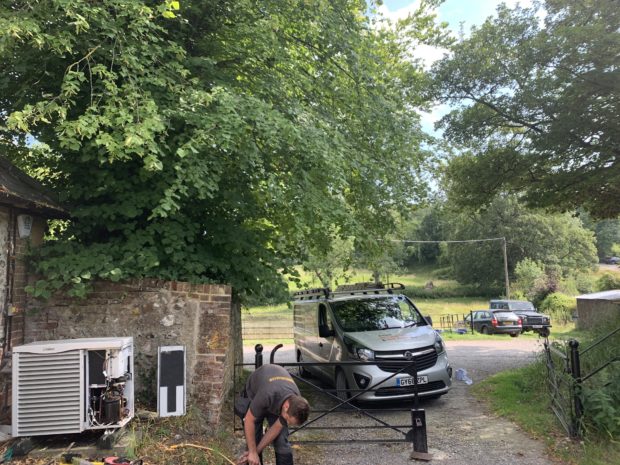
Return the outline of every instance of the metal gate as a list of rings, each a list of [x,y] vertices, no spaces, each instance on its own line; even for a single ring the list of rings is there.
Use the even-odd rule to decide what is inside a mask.
[[[585,348],[581,348],[577,340],[551,342],[546,338],[544,344],[545,361],[547,370],[547,382],[552,409],[562,425],[571,437],[580,437],[582,433],[582,423],[584,412],[582,397],[583,388],[586,384],[600,379],[608,368],[616,366],[620,359],[619,354],[606,354],[606,347],[612,342],[612,338],[620,338],[620,327]]]
[[[330,445],[350,443],[404,443],[411,444],[413,450],[412,457],[427,460],[431,457],[428,453],[425,410],[419,408],[419,389],[416,362],[412,361],[381,361],[381,366],[388,366],[392,375],[386,379],[382,380],[380,384],[404,372],[413,377],[412,391],[413,395],[413,408],[361,408],[354,401],[365,392],[378,390],[377,384],[371,385],[364,389],[345,389],[327,388],[321,385],[314,379],[309,379],[301,376],[300,372],[303,367],[323,366],[375,365],[373,362],[356,362],[355,361],[319,363],[304,362],[292,363],[276,363],[281,366],[287,368],[298,385],[303,385],[336,403],[328,408],[311,409],[312,417],[303,425],[291,429],[289,436],[291,444],[320,445]],[[336,432],[343,430],[363,430],[372,432],[387,431],[394,434],[390,437],[375,437],[368,439],[352,438],[308,439],[294,439],[295,434],[299,435],[300,431],[329,431],[331,437]],[[351,415],[351,413],[359,414],[375,423],[371,425],[323,426],[319,423],[329,415],[336,415],[340,414]],[[380,417],[380,414],[386,413],[403,412],[410,414],[410,422],[400,422],[403,424],[391,424]],[[237,379],[236,369],[246,366],[260,367],[263,363],[263,349],[260,344],[255,347],[255,364],[235,364],[235,382]],[[275,352],[283,345],[279,344],[271,352],[270,363],[274,363]],[[235,417],[234,431],[243,431],[242,427]],[[236,394],[242,389],[235,385],[234,390]]]

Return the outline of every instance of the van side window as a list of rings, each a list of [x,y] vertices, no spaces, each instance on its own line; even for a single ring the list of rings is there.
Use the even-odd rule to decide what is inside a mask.
[[[318,317],[319,319],[319,326],[325,326],[329,329],[333,329],[331,319],[328,314],[326,306],[324,304],[320,304],[319,307]]]

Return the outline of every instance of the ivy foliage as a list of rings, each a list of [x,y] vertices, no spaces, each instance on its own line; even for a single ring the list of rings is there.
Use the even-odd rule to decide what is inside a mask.
[[[147,276],[178,280],[227,282],[241,294],[268,294],[281,287],[280,271],[287,272],[313,249],[329,248],[336,229],[340,238],[356,237],[360,240],[382,237],[392,226],[391,212],[425,195],[426,187],[417,175],[426,156],[416,109],[424,106],[423,91],[428,81],[420,65],[409,57],[412,45],[419,43],[437,44],[444,39],[429,12],[436,2],[423,2],[417,12],[395,27],[384,23],[363,1],[241,0],[233,3],[221,1],[63,0],[32,2],[15,0],[0,2],[0,140],[25,143],[28,134],[41,144],[36,150],[13,151],[13,159],[56,191],[73,216],[55,235],[38,253],[34,264],[44,277],[32,290],[40,297],[70,283],[75,295],[83,295],[94,278],[120,279]]]

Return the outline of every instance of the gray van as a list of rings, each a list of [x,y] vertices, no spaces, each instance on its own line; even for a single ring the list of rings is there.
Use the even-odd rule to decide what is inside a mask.
[[[415,360],[418,371],[418,392],[421,397],[438,397],[448,392],[451,386],[452,369],[449,363],[442,339],[407,297],[396,292],[404,290],[403,284],[378,285],[371,283],[362,283],[354,285],[342,286],[333,291],[327,287],[294,293],[294,339],[298,362],[310,362],[318,364],[303,367],[302,374],[306,371],[333,384],[339,397],[343,400],[350,396],[347,391],[365,390],[378,383],[374,389],[363,393],[358,399],[368,401],[412,398],[414,394],[413,378],[404,372],[387,379],[411,360]],[[339,361],[367,361],[373,364],[348,366],[324,365],[320,363]]]

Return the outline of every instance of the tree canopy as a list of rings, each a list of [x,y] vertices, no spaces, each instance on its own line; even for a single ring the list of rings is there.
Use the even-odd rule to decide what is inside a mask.
[[[71,282],[75,294],[83,294],[90,279],[153,276],[166,279],[228,282],[240,293],[268,293],[281,282],[278,275],[313,249],[328,247],[333,237],[380,238],[392,225],[392,213],[424,195],[426,187],[416,175],[425,157],[416,108],[425,104],[421,94],[427,79],[420,65],[409,59],[412,42],[435,43],[442,39],[428,10],[435,2],[424,2],[417,13],[396,27],[381,24],[363,1],[241,0],[237,2],[205,1],[159,2],[136,0],[51,0],[43,3],[16,0],[0,2],[0,147],[59,194],[74,216],[39,253],[36,265],[46,278],[34,289],[38,296]],[[40,144],[33,148],[27,146],[30,137]]]
[[[516,265],[526,259],[544,264],[546,268],[555,269],[561,275],[568,275],[574,271],[591,269],[597,262],[594,234],[583,227],[581,221],[567,213],[547,214],[540,211],[528,209],[519,204],[515,197],[497,197],[489,207],[474,214],[462,212],[452,216],[450,223],[451,237],[455,239],[490,238],[506,237],[509,273],[513,276]],[[504,266],[501,242],[484,242],[472,244],[450,244],[448,251],[448,260],[456,278],[463,283],[476,285],[481,287],[502,289],[504,281]]]
[[[529,8],[499,6],[496,17],[490,18],[453,47],[452,54],[434,65],[435,96],[443,101],[461,105],[440,121],[448,139],[464,148],[464,153],[451,161],[448,171],[448,187],[453,199],[461,204],[478,206],[491,203],[497,193],[509,191],[520,193],[529,205],[565,210],[583,207],[597,217],[617,217],[620,213],[620,67],[618,52],[620,48],[620,8],[615,0],[547,0],[541,5]]]
[[[422,217],[407,236],[419,240],[438,241],[437,244],[412,244],[410,261],[442,265],[445,272],[464,284],[473,285],[486,292],[500,293],[504,287],[504,263],[501,238],[506,238],[506,249],[510,279],[519,278],[517,268],[523,262],[541,263],[542,272],[548,271],[560,277],[568,277],[579,272],[589,273],[597,261],[594,233],[582,224],[581,219],[566,213],[548,213],[541,210],[527,208],[521,204],[516,196],[497,196],[488,207],[473,212],[462,208],[450,201],[444,202],[438,201],[430,207],[421,211]],[[467,241],[482,240],[478,242],[448,243],[439,241]]]

